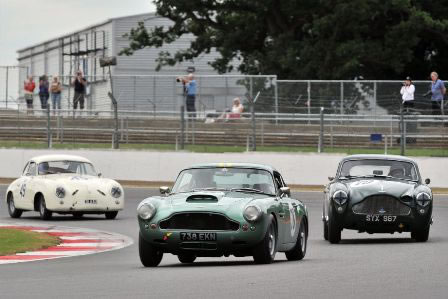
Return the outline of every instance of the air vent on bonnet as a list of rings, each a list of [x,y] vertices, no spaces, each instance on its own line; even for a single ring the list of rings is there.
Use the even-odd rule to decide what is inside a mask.
[[[218,202],[218,198],[217,197],[213,195],[203,194],[193,194],[195,195],[191,195],[185,200],[188,202],[201,202],[205,203],[210,202]]]

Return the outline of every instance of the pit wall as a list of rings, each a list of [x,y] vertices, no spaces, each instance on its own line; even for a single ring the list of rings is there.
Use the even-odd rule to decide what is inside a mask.
[[[0,178],[15,178],[20,176],[26,162],[32,157],[45,154],[67,154],[83,156],[92,161],[98,172],[102,173],[104,177],[127,181],[142,181],[151,182],[174,181],[179,171],[184,168],[195,164],[211,162],[243,162],[267,164],[274,166],[281,173],[288,184],[295,185],[307,185],[322,186],[328,182],[328,176],[334,176],[338,163],[345,155],[339,154],[293,153],[225,153],[219,154],[179,152],[135,151],[125,150],[41,150],[19,149],[0,149]],[[422,177],[431,179],[430,187],[448,188],[448,158],[424,157],[416,157]]]

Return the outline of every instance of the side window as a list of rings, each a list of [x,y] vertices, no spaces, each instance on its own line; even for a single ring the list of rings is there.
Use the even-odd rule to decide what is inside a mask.
[[[275,172],[274,173],[274,178],[277,190],[279,190],[282,186],[283,188],[283,181],[279,173]]]
[[[26,175],[28,171],[29,163],[28,161],[23,170],[23,171],[22,175]]]
[[[31,176],[35,176],[36,174],[36,163],[32,162],[29,165],[29,167],[27,173]]]

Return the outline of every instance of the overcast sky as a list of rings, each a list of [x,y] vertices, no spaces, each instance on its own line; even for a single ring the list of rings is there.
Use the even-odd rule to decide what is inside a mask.
[[[151,12],[155,11],[155,7],[150,0],[0,0],[0,65],[17,65],[17,50],[85,27],[115,17]]]

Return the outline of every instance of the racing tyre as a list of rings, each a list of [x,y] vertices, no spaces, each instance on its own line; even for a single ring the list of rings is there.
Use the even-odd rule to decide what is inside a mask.
[[[11,193],[8,197],[7,202],[8,208],[8,212],[11,218],[20,218],[23,212],[22,210],[16,208],[14,203],[14,199],[12,194]]]
[[[299,229],[297,240],[295,245],[293,249],[290,251],[285,252],[286,257],[289,261],[293,261],[300,260],[304,258],[306,254],[307,244],[307,229],[304,221],[303,220],[300,224]]]
[[[270,215],[268,228],[264,237],[262,241],[254,248],[253,253],[253,258],[256,264],[269,264],[273,262],[277,249],[277,229],[274,218]]]
[[[418,229],[411,232],[411,238],[415,240],[417,242],[425,242],[427,241],[429,237],[430,225],[428,225],[428,226],[422,229]]]
[[[325,220],[323,220],[323,234],[324,240],[328,241],[329,238],[328,233],[328,222]]]
[[[179,253],[178,258],[181,263],[187,263],[185,264],[192,263],[196,260],[196,256],[195,255],[187,254],[180,254]]]
[[[39,210],[40,218],[43,220],[47,220],[51,219],[53,213],[46,208],[46,204],[45,199],[43,195],[41,195],[39,199]]]
[[[330,205],[329,219],[328,222],[328,241],[329,239],[330,243],[335,244],[339,243],[341,240],[341,230],[339,226],[335,220],[333,209],[332,205]]]
[[[118,211],[114,211],[112,212],[106,212],[105,215],[106,219],[111,219],[111,220],[116,218],[118,213]]]
[[[140,233],[139,236],[139,254],[141,262],[145,267],[155,267],[159,265],[163,257],[163,252],[162,252],[158,250],[145,240]]]
[[[73,218],[76,219],[80,219],[82,218],[84,214],[79,212],[76,212],[72,214]]]

